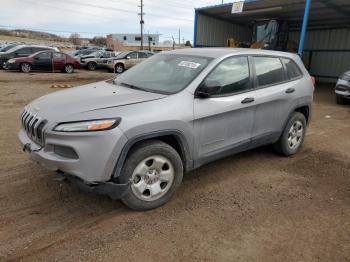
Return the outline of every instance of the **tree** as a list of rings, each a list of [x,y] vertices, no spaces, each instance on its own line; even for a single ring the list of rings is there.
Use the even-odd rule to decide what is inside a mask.
[[[105,37],[99,37],[95,36],[91,41],[91,43],[97,46],[106,46],[107,42],[106,44],[107,41]]]
[[[185,44],[185,46],[192,46],[189,40],[187,40]]]
[[[76,33],[72,33],[69,38],[71,42],[75,45],[80,45],[81,43],[81,38],[80,34]]]

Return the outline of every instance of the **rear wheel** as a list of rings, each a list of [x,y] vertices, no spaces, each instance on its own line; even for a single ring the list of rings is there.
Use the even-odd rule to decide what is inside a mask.
[[[343,96],[337,95],[336,96],[336,103],[340,105],[344,105],[345,104],[345,100]]]
[[[276,151],[286,156],[294,155],[299,150],[303,143],[305,137],[306,129],[306,120],[303,114],[298,112],[294,112],[290,118],[280,138],[274,146]]]
[[[122,198],[122,202],[129,207],[136,210],[146,210],[156,208],[164,204],[170,200],[174,193],[181,183],[183,175],[183,168],[182,161],[176,150],[164,142],[155,140],[145,142],[135,147],[128,156],[123,168],[119,181],[123,183],[131,182],[130,187],[127,194]]]
[[[73,73],[74,72],[74,68],[73,65],[69,64],[66,64],[64,67],[64,72],[67,73]]]
[[[123,65],[124,64],[119,64],[121,63],[115,65],[115,73],[119,73],[118,74],[122,73],[125,69]]]
[[[87,64],[87,68],[91,71],[97,70],[96,69],[96,63],[94,62],[90,62]]]
[[[32,68],[30,64],[28,63],[22,63],[20,66],[20,70],[25,73],[29,73],[30,72]]]

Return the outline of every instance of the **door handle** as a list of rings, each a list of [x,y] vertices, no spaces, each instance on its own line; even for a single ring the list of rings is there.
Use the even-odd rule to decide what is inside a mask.
[[[289,88],[284,92],[288,94],[291,93],[292,93],[296,90],[293,88]]]
[[[240,102],[243,104],[250,103],[255,101],[255,99],[253,98],[246,98]]]

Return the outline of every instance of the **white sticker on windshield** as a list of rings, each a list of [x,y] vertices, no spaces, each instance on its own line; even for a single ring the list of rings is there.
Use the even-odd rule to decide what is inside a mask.
[[[194,69],[198,68],[201,64],[188,61],[182,61],[177,65],[180,66],[189,68]]]

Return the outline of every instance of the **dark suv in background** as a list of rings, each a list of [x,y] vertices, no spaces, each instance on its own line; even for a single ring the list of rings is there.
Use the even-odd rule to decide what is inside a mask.
[[[56,48],[46,46],[32,45],[19,45],[10,49],[4,53],[0,54],[0,68],[3,68],[4,63],[5,63],[10,59],[20,57],[26,57],[32,54],[40,51],[49,50],[58,51],[58,49]]]

